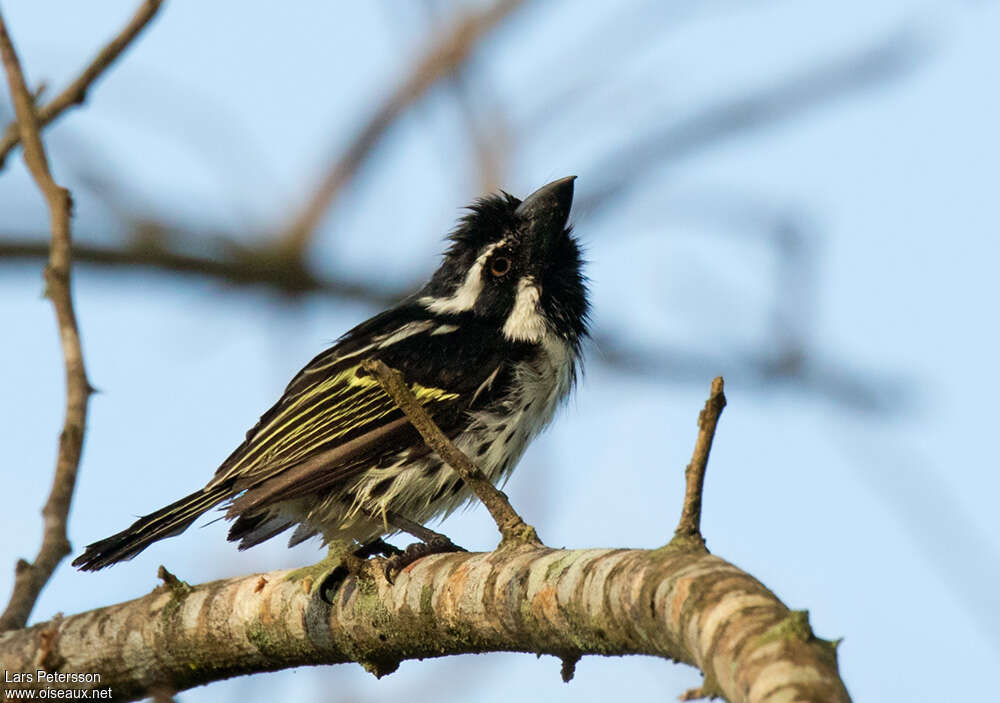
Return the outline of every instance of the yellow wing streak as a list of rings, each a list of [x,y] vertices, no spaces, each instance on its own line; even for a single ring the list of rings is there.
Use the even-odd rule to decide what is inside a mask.
[[[306,424],[290,433],[276,443],[275,450],[288,448],[301,441],[311,439],[319,434],[324,434],[321,443],[338,438],[357,426],[363,426],[396,410],[395,404],[385,393],[374,391],[366,402],[345,407],[341,404],[330,408],[328,412],[316,417],[314,421]],[[418,400],[422,400],[424,404],[458,397],[457,393],[446,392],[441,389],[426,387],[419,384],[412,384],[411,388]],[[351,422],[342,426],[338,431],[323,433],[326,429],[345,419],[349,418]],[[288,456],[288,460],[293,460],[302,454],[307,453],[312,447],[308,446]]]
[[[360,365],[354,365],[306,390],[255,434],[245,454],[226,470],[226,476],[231,476],[265,466],[275,459],[286,465],[304,457],[319,444],[326,443],[348,433],[353,429],[374,422],[396,410],[395,402],[379,387],[377,380],[368,375],[360,376],[356,373]],[[410,389],[422,405],[456,398],[460,394],[412,382]],[[318,412],[316,407],[342,397],[341,400]],[[300,443],[305,443],[300,448],[293,447]]]
[[[312,434],[316,429],[328,426],[343,419],[351,414],[360,416],[373,405],[385,405],[385,399],[381,399],[373,392],[365,395],[354,395],[349,398],[357,402],[350,404],[345,401],[328,408],[325,412],[317,413],[310,417],[306,417],[308,413],[301,413],[295,418],[288,422],[297,425],[281,433],[276,439],[273,445],[273,449],[279,449],[294,443],[306,435]]]
[[[389,414],[394,410],[394,406],[383,402],[378,398],[373,397],[370,401],[358,407],[345,410],[330,416],[324,415],[315,419],[312,423],[296,431],[293,437],[283,440],[270,451],[268,455],[285,454],[281,462],[292,462],[309,452],[318,445],[335,439],[349,432],[351,428],[361,426]],[[341,422],[349,417],[350,423]],[[332,425],[336,429],[327,432]],[[317,439],[317,435],[322,435],[317,441],[311,441]],[[295,447],[305,442],[305,446]],[[338,423],[343,423],[338,428]]]
[[[378,382],[369,377],[358,378],[355,374],[358,365],[347,369],[328,379],[308,389],[291,404],[257,432],[246,454],[229,469],[228,473],[236,472],[249,463],[261,453],[269,453],[273,450],[272,439],[298,423],[314,409],[314,405],[301,407],[312,399],[323,400],[326,391],[336,389],[328,398],[334,398],[346,394],[353,389],[370,387]]]

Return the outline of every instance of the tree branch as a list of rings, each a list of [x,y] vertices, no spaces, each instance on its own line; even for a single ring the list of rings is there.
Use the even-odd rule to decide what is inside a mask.
[[[155,685],[178,691],[238,675],[308,665],[359,662],[378,677],[393,672],[402,660],[475,652],[516,651],[551,654],[566,661],[580,655],[650,654],[702,667],[707,679],[703,691],[735,701],[785,700],[781,694],[797,694],[796,700],[827,703],[850,700],[836,672],[836,646],[813,636],[806,613],[790,611],[759,581],[716,556],[668,547],[657,550],[560,550],[536,548],[481,554],[440,555],[423,558],[388,583],[372,561],[360,575],[347,577],[326,603],[307,582],[297,580],[284,570],[193,586],[180,583],[162,587],[139,599],[0,636],[0,666],[9,672],[36,670],[42,633],[49,632],[51,670],[66,674],[100,673],[100,681],[73,683],[74,687],[112,690],[113,700],[137,700]],[[44,688],[37,681],[23,687]]]
[[[70,553],[66,525],[77,474],[86,424],[87,407],[91,388],[87,379],[77,323],[71,295],[71,233],[70,220],[72,200],[69,192],[56,184],[51,175],[34,108],[19,61],[3,19],[0,14],[0,53],[19,127],[25,162],[48,205],[52,234],[49,261],[44,273],[46,293],[55,308],[65,366],[66,392],[66,411],[51,491],[42,512],[44,520],[43,542],[33,563],[18,560],[13,592],[7,607],[0,617],[0,631],[24,627],[41,591],[62,559]]]
[[[495,521],[502,536],[502,545],[521,544],[542,546],[533,527],[527,525],[511,505],[506,495],[495,487],[483,474],[475,464],[447,438],[420,404],[404,381],[400,373],[379,360],[366,360],[361,366],[376,378],[384,390],[404,413],[429,447],[461,477],[486,507]]]
[[[411,292],[413,287],[378,289],[371,284],[342,278],[316,276],[297,259],[282,257],[273,249],[262,250],[225,245],[230,242],[222,241],[227,254],[211,256],[174,250],[171,245],[181,238],[161,228],[153,238],[137,238],[121,247],[77,242],[73,244],[73,257],[78,263],[115,269],[143,269],[174,274],[194,275],[229,286],[265,286],[279,293],[292,296],[308,293],[327,293],[351,300],[381,305],[394,304]],[[47,244],[37,239],[1,238],[0,243],[0,262],[41,259],[47,254]]]
[[[37,112],[37,123],[40,128],[44,127],[61,115],[67,109],[75,105],[81,105],[85,102],[89,88],[96,80],[120,55],[124,50],[142,31],[156,14],[162,4],[162,0],[144,0],[135,14],[124,28],[103,47],[77,78],[49,103]],[[7,126],[0,141],[0,170],[4,165],[7,157],[11,151],[22,139],[17,121]]]
[[[710,395],[698,417],[699,432],[692,458],[686,469],[686,488],[681,517],[675,532],[675,538],[693,540],[703,548],[704,540],[700,528],[704,481],[709,456],[719,418],[726,404],[723,377],[716,377],[712,382]]]

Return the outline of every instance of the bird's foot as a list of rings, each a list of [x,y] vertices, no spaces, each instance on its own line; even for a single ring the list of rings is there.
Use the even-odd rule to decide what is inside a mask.
[[[354,556],[360,559],[367,559],[373,556],[393,557],[402,554],[404,551],[393,545],[386,542],[380,537],[364,544],[354,551]]]
[[[315,564],[294,570],[288,574],[287,579],[293,581],[300,581],[304,590],[311,595],[318,595],[324,602],[331,603],[333,594],[348,576],[359,574],[365,561],[356,554],[360,549],[353,548],[353,544],[342,542],[332,542],[329,546],[327,556]]]
[[[435,554],[462,552],[467,550],[456,545],[444,534],[436,533],[426,541],[410,544],[405,550],[386,559],[383,572],[387,580],[392,583],[396,575],[405,568],[423,557]]]

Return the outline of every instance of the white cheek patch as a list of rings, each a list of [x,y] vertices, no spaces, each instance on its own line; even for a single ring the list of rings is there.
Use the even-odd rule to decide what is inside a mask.
[[[531,276],[526,276],[518,281],[518,289],[513,307],[504,324],[503,333],[510,340],[537,343],[541,341],[547,332],[547,326],[544,318],[539,311],[540,288]]]
[[[473,308],[483,288],[482,271],[486,260],[495,248],[505,242],[501,241],[486,246],[468,271],[461,285],[448,298],[438,298],[427,296],[420,298],[418,302],[431,312],[441,314],[466,312]]]

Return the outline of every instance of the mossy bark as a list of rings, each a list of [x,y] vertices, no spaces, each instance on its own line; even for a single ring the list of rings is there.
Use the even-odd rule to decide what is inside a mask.
[[[835,647],[813,636],[804,613],[791,611],[756,579],[701,549],[623,550],[559,550],[526,546],[482,554],[457,553],[423,558],[388,582],[374,559],[324,595],[289,572],[272,572],[177,589],[165,586],[138,600],[64,618],[0,636],[0,669],[33,672],[45,642],[47,661],[58,662],[58,671],[102,674],[94,688],[111,688],[114,700],[134,700],[158,685],[177,691],[236,675],[307,665],[357,662],[378,676],[393,672],[402,660],[476,652],[515,651],[550,654],[569,662],[582,655],[653,655],[698,666],[707,677],[702,692],[735,701],[848,701],[848,694],[837,673]]]

